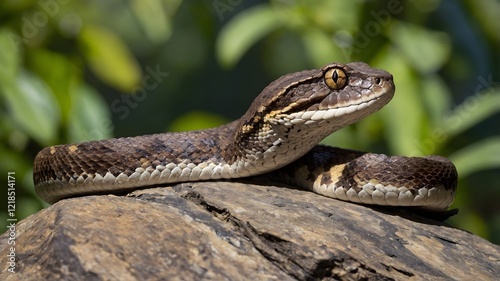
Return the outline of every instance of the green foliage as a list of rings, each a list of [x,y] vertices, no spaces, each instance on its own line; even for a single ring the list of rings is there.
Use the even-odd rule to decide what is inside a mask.
[[[500,167],[500,146],[500,137],[490,137],[469,145],[449,156],[460,172],[462,177],[465,177],[469,175],[485,169],[491,169]]]
[[[83,28],[78,39],[83,54],[93,72],[98,76],[106,83],[115,87],[123,91],[128,91],[139,84],[141,75],[137,63],[128,49],[117,35],[108,31],[101,27],[89,26]]]
[[[327,138],[324,142],[337,146],[385,153],[418,156],[436,154],[447,156],[456,164],[460,177],[457,198],[453,206],[462,210],[451,222],[500,244],[500,210],[494,199],[500,196],[499,170],[500,164],[499,114],[500,110],[499,61],[500,28],[497,16],[500,12],[499,1],[487,0],[458,2],[433,0],[421,1],[316,1],[308,0],[286,1],[202,1],[193,3],[177,0],[123,1],[50,2],[30,0],[26,1],[7,1],[0,3],[0,152],[0,174],[16,171],[18,188],[18,219],[43,207],[34,193],[31,178],[32,160],[41,147],[55,144],[106,138],[116,135],[132,135],[170,130],[189,130],[214,126],[240,116],[263,87],[278,76],[293,71],[321,66],[329,62],[363,61],[392,73],[397,87],[395,98],[380,112]],[[168,77],[154,77],[154,69],[171,73]],[[5,223],[3,211],[0,224]],[[2,193],[0,200],[7,202]]]
[[[230,25],[221,31],[218,42],[217,49],[218,54],[221,64],[227,67],[233,67],[241,58],[250,47],[269,33],[279,26],[279,21],[271,7],[267,5],[263,5],[251,8],[250,8],[242,12],[239,16],[234,19]]]

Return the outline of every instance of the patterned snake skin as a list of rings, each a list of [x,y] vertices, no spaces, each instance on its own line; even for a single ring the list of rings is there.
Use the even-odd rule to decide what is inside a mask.
[[[366,63],[331,63],[319,69],[303,71],[286,75],[269,84],[254,101],[246,113],[236,121],[213,129],[176,133],[168,133],[88,142],[48,147],[39,152],[34,162],[34,180],[37,194],[50,204],[67,197],[95,194],[109,194],[169,183],[237,178],[266,174],[275,179],[330,197],[358,203],[399,206],[413,206],[434,210],[446,210],[452,202],[456,191],[457,173],[453,164],[445,158],[437,156],[420,158],[414,157],[389,156],[316,145],[326,136],[347,125],[354,123],[380,109],[391,100],[395,91],[392,75],[385,71],[371,68]]]

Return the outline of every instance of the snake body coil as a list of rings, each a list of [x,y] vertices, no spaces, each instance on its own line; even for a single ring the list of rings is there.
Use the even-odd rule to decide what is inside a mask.
[[[265,88],[242,117],[234,122],[213,129],[176,133],[170,133],[96,141],[48,147],[39,152],[34,163],[34,180],[37,193],[41,198],[50,203],[72,196],[121,192],[143,187],[169,183],[246,177],[268,173],[288,183],[331,197],[360,203],[403,206],[416,206],[436,210],[444,210],[451,204],[456,190],[457,172],[452,163],[443,157],[433,156],[424,158],[391,156],[360,152],[316,145],[324,138],[336,130],[353,123],[378,110],[390,101],[396,89],[391,75],[385,71],[371,68],[365,63],[338,64],[333,62],[320,69],[299,72],[286,75],[278,79]]]

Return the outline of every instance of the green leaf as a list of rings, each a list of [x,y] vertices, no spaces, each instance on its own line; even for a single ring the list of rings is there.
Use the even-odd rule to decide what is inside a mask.
[[[232,18],[230,22],[223,27],[217,39],[216,51],[218,59],[221,65],[228,68],[234,66],[248,49],[259,40],[274,30],[281,25],[281,23],[270,5],[260,5],[255,7],[244,10]]]
[[[452,102],[452,96],[447,86],[444,82],[440,76],[433,74],[424,78],[425,80],[420,85],[421,89],[421,97],[422,97],[430,120],[434,126],[438,125],[440,123],[444,113],[449,109]]]
[[[312,59],[315,65],[321,66],[330,61],[340,61],[345,60],[342,50],[336,45],[332,39],[328,34],[321,31],[317,29],[311,28],[303,32],[301,37],[302,37],[305,46],[308,51],[308,54]]]
[[[438,32],[429,30],[416,25],[405,23],[398,21],[393,21],[392,25],[387,35],[399,48],[410,64],[422,73],[433,73],[439,69],[447,62],[451,52],[451,43],[447,34],[443,32]]]
[[[28,73],[21,72],[17,80],[17,84],[13,85],[9,87],[5,87],[4,92],[7,102],[8,108],[11,114],[13,121],[21,127],[23,131],[36,140],[41,144],[46,146],[54,143],[57,138],[57,129],[60,118],[60,113],[58,105],[49,88],[37,77]]]
[[[500,137],[492,137],[477,142],[466,147],[450,155],[449,158],[455,165],[461,178],[465,177],[481,170],[487,169],[500,168]]]
[[[165,41],[171,35],[172,29],[171,25],[163,8],[160,0],[151,0],[147,1],[133,0],[131,3],[131,8],[146,34],[150,40],[157,43]],[[176,1],[169,1],[172,2],[178,2]]]
[[[67,124],[69,117],[71,113],[72,95],[74,87],[79,84],[82,78],[81,76],[80,68],[67,57],[55,52],[44,49],[34,49],[29,52],[28,60],[30,68],[49,86],[52,91],[51,92],[58,101],[61,114],[61,120],[63,124]]]
[[[500,111],[500,88],[488,88],[487,90],[479,92],[474,95],[469,97],[460,104],[444,115],[441,121],[440,126],[446,133],[450,137],[454,137],[476,125],[485,119]]]
[[[130,92],[135,86],[139,85],[141,77],[141,72],[137,62],[129,50],[117,35],[102,28],[94,26],[86,26],[80,34],[79,43],[83,53],[91,69],[101,80],[118,89],[125,92]]]
[[[355,28],[359,28],[359,21],[362,16],[363,5],[359,5],[362,0],[350,1],[317,1],[314,0],[310,1],[298,1],[298,9],[305,10],[305,16],[306,23],[317,25],[318,29],[326,31],[339,30],[347,30],[351,32],[355,30]]]
[[[70,142],[74,142],[87,141],[101,139],[107,139],[112,137],[113,124],[112,123],[111,115],[104,99],[92,88],[88,86],[80,86],[74,96],[74,100],[70,118],[70,122],[68,128]]]
[[[411,65],[404,60],[401,53],[397,50],[391,50],[387,47],[381,51],[374,61],[373,66],[384,69],[394,74],[394,82],[396,86],[396,92],[392,101],[380,112],[384,119],[385,130],[392,152],[401,155],[419,155],[423,154],[418,150],[418,144],[421,137],[422,127],[426,119],[422,100],[420,97],[421,87],[417,77],[413,71]]]
[[[18,38],[17,34],[7,29],[2,29],[0,32],[0,71],[0,87],[6,84],[10,84],[14,83],[16,75],[19,71],[20,64],[19,49],[18,50],[19,45],[16,45],[16,38]]]

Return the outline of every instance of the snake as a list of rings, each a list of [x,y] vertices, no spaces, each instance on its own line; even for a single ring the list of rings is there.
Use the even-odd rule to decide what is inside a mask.
[[[264,88],[241,118],[221,126],[208,129],[183,132],[172,132],[51,146],[42,149],[34,159],[33,177],[36,193],[46,202],[53,203],[66,198],[89,195],[116,194],[164,184],[248,178],[254,176],[268,176],[274,180],[332,198],[361,204],[420,208],[435,211],[444,211],[450,206],[455,196],[457,183],[457,170],[451,161],[442,156],[410,157],[385,155],[327,146],[319,144],[325,137],[374,113],[387,104],[394,97],[395,87],[392,75],[384,70],[373,68],[364,62],[330,63],[318,69],[306,70],[285,75],[272,82]]]

